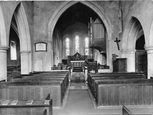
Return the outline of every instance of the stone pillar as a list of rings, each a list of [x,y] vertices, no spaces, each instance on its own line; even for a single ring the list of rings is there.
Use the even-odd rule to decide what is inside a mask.
[[[29,59],[30,61],[29,54],[30,56],[30,51],[22,51],[20,52],[21,54],[21,74],[24,75],[29,74],[30,69],[31,67],[30,63]]]
[[[147,78],[150,79],[150,77],[153,77],[153,64],[152,66],[153,62],[153,46],[148,46],[150,47],[145,47],[145,48],[147,52]]]
[[[127,72],[135,72],[135,51],[122,51],[122,56],[123,58],[127,58]]]
[[[7,47],[0,47],[0,82],[2,80],[6,80],[7,82],[7,51],[5,51],[9,48]]]

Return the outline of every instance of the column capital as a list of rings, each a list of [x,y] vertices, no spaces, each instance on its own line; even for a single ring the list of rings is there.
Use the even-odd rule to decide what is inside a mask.
[[[146,46],[145,48],[148,54],[153,54],[153,46]]]
[[[10,47],[7,46],[0,46],[0,50],[6,50]]]
[[[153,50],[153,46],[147,46],[144,48],[148,51],[149,50]]]
[[[20,51],[21,54],[26,53],[31,53],[31,51]]]

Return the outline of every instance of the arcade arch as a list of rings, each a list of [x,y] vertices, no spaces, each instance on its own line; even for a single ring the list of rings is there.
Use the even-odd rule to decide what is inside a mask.
[[[143,30],[143,28],[140,21],[135,17],[131,17],[131,20],[130,21],[125,28],[125,30],[123,34],[122,46],[122,50],[121,51],[122,57],[128,58],[127,59],[127,71],[129,72],[133,72],[137,71],[137,72],[139,71],[140,73],[140,69],[137,68],[141,68],[142,71],[142,68],[137,66],[141,66],[137,63],[142,63],[135,60],[139,60],[141,56],[145,60],[147,60],[145,56],[140,55],[140,49],[142,54],[143,51],[143,55],[146,55],[145,47],[145,43],[146,39],[145,38],[145,34]],[[145,62],[145,66],[143,66],[143,69],[147,66]],[[146,67],[145,70],[142,72],[146,72]]]

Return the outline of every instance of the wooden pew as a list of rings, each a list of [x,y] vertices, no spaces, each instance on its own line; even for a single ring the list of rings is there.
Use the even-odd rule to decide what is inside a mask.
[[[48,72],[46,73],[42,72],[44,73],[35,74],[31,76],[27,76],[20,78],[22,79],[17,79],[13,81],[22,81],[20,80],[25,81],[27,81],[33,79],[37,79],[42,80],[40,79],[45,80],[45,79],[48,80],[46,79],[58,78],[56,79],[61,78],[65,78],[64,81],[66,86],[68,86],[69,82],[69,78],[70,72],[64,71],[60,72]]]
[[[19,100],[0,100],[0,115],[52,115],[52,100],[21,100],[23,101]]]
[[[103,73],[101,74],[89,74],[88,79],[88,85],[91,91],[91,92],[95,98],[94,93],[95,95],[95,89],[94,91],[95,87],[95,81],[104,81],[109,80],[107,81],[112,80],[118,80],[123,79],[121,80],[126,79],[124,80],[133,79],[145,79],[145,75],[141,73],[127,73],[124,75],[123,73],[119,73],[115,74],[117,73],[111,74],[110,75],[106,73],[107,74]]]
[[[50,95],[50,99],[54,100],[53,101],[53,107],[61,107],[63,100],[62,85],[62,81],[55,81],[51,82],[11,82],[1,83],[0,86],[0,99],[21,100],[41,100],[46,99],[46,96],[47,98],[49,94]]]
[[[95,100],[97,104],[97,106],[110,106],[127,105],[153,105],[153,80],[148,79],[142,80],[136,80],[129,79],[131,80],[116,80],[104,81],[96,82],[96,91]]]
[[[91,75],[98,75],[102,76],[113,75],[146,75],[144,73],[138,72],[110,72],[112,73],[109,72],[107,73],[88,73]]]
[[[115,77],[115,78],[124,76],[128,78],[129,77],[130,79],[130,76],[134,77],[138,78],[137,77],[146,79],[146,77],[144,73],[132,72],[133,73],[129,72],[125,72],[127,73],[89,73],[88,75],[88,79],[90,79],[92,77],[106,77],[104,78],[108,77],[112,78],[110,77]]]
[[[64,71],[60,72],[51,72],[43,73],[45,72],[37,73],[32,74],[34,75],[28,76],[22,76],[22,78],[16,79],[14,79],[14,82],[9,82],[1,83],[0,86],[0,99],[21,99],[19,100],[26,99],[45,99],[50,93],[50,98],[54,99],[53,100],[53,106],[56,107],[60,107],[62,104],[63,99],[68,85],[69,83],[69,72],[67,71]]]
[[[112,77],[92,77],[89,84],[90,89],[93,94],[95,92],[94,88],[95,90],[95,83],[97,82],[101,83],[99,82],[103,81],[107,82],[105,81],[117,80],[115,81],[120,80],[125,80],[126,81],[132,79],[133,80],[137,79],[135,80],[144,79],[144,78],[139,77],[141,78],[133,76],[128,77],[124,76],[114,76]]]
[[[112,78],[116,79],[120,78],[119,79],[123,78],[121,77],[129,79],[133,78],[137,78],[146,79],[146,77],[144,73],[139,73],[135,72],[133,73],[127,72],[129,73],[89,73],[88,76],[88,83],[90,84],[92,78],[94,77],[105,78],[106,80],[106,78],[110,79],[108,78],[112,79]]]
[[[31,76],[26,76],[22,78],[16,79],[11,80],[13,81],[17,81],[17,82],[21,81],[26,82],[44,82],[48,81],[50,82],[63,81],[62,85],[61,83],[62,87],[61,85],[62,92],[62,96],[63,98],[69,84],[69,72],[68,72],[63,71],[59,73],[57,72],[58,73],[54,72],[48,72],[46,73],[42,72],[44,73],[35,74]]]

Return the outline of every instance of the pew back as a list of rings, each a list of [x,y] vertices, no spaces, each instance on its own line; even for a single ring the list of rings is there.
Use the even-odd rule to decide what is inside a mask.
[[[0,103],[0,115],[52,115],[52,100],[24,100],[20,101],[16,100],[1,100]]]
[[[95,97],[97,105],[99,106],[103,106],[120,105],[153,105],[153,80],[125,80],[115,81],[111,80],[113,81],[105,81],[98,83],[100,82],[96,82],[96,93]]]

